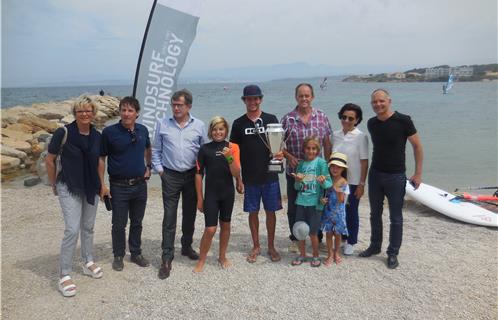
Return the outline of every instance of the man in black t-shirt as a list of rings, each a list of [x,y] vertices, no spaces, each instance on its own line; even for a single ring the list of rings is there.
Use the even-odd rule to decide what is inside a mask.
[[[254,263],[261,251],[259,240],[259,221],[258,214],[262,200],[266,215],[266,224],[268,236],[268,254],[273,262],[280,261],[280,256],[274,246],[274,241],[276,221],[275,211],[282,209],[279,183],[277,173],[268,173],[268,166],[271,155],[265,133],[267,124],[279,122],[275,115],[263,112],[260,108],[263,97],[260,87],[253,85],[249,85],[244,88],[242,99],[246,107],[246,113],[234,121],[231,129],[230,141],[239,145],[242,175],[242,181],[238,178],[236,188],[239,193],[244,193],[244,211],[249,213],[249,224],[253,243],[253,247],[247,258],[247,262]],[[281,151],[277,157],[283,158]]]
[[[402,208],[404,199],[406,182],[405,149],[407,140],[411,143],[414,152],[415,164],[415,174],[409,179],[411,184],[416,188],[420,185],[422,173],[423,149],[416,129],[410,117],[391,110],[391,99],[389,93],[383,89],[376,89],[371,95],[371,104],[376,117],[369,119],[367,126],[372,139],[373,149],[372,164],[369,172],[368,183],[369,198],[371,210],[370,222],[371,226],[371,233],[370,246],[358,255],[362,257],[368,257],[381,252],[383,233],[382,217],[384,197],[388,199],[390,215],[390,229],[387,266],[392,269],[396,268],[399,264],[397,258],[402,240],[403,225]]]

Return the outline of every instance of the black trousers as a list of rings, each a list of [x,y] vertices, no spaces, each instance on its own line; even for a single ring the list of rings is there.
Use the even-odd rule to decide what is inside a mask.
[[[182,198],[182,234],[181,243],[182,247],[189,247],[192,245],[196,213],[196,209],[197,197],[195,187],[195,168],[184,172],[178,172],[165,168],[161,177],[162,183],[162,191],[164,211],[162,230],[162,259],[166,262],[171,262],[174,258],[174,243],[176,231],[178,202],[179,204],[180,194]]]

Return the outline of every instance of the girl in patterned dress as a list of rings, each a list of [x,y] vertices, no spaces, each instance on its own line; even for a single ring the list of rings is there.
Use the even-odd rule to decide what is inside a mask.
[[[328,256],[324,262],[325,266],[330,266],[334,261],[337,265],[341,262],[340,249],[342,234],[348,235],[345,217],[346,217],[345,206],[349,192],[349,187],[346,179],[347,175],[347,157],[344,153],[333,152],[329,160],[329,171],[333,181],[333,186],[326,192],[326,197],[321,199],[322,202],[325,206],[321,221],[321,230],[326,233],[326,239],[328,252]]]

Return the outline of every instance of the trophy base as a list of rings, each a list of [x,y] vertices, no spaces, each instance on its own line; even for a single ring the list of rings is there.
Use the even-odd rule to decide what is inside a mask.
[[[268,172],[273,173],[282,173],[284,172],[284,168],[283,163],[270,163],[268,166]]]

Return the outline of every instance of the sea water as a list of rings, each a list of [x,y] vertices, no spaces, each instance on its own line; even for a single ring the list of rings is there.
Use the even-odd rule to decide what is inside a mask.
[[[498,185],[498,144],[497,140],[498,112],[498,82],[457,82],[448,94],[442,95],[442,83],[361,83],[343,82],[338,78],[329,78],[326,90],[319,90],[320,78],[311,79],[292,79],[278,80],[259,83],[264,93],[262,110],[274,114],[279,118],[295,107],[294,91],[297,84],[301,82],[309,82],[315,87],[313,106],[324,111],[329,117],[333,130],[341,129],[337,113],[343,104],[350,102],[360,105],[364,112],[364,121],[357,127],[367,133],[366,120],[374,115],[370,105],[370,93],[375,89],[381,87],[391,92],[393,109],[411,116],[419,133],[424,149],[423,181],[449,191],[466,186],[475,186]],[[245,107],[240,98],[245,83],[197,83],[179,85],[187,88],[193,93],[194,101],[191,113],[207,123],[213,116],[220,115],[226,118],[230,123],[245,112]],[[102,89],[108,94],[121,97],[131,94],[132,86],[90,86],[84,87],[50,88],[2,88],[2,108],[18,105],[28,105],[32,103],[62,100],[77,96],[83,93],[97,94]],[[407,143],[407,177],[413,174],[414,167],[413,154],[410,144]]]

